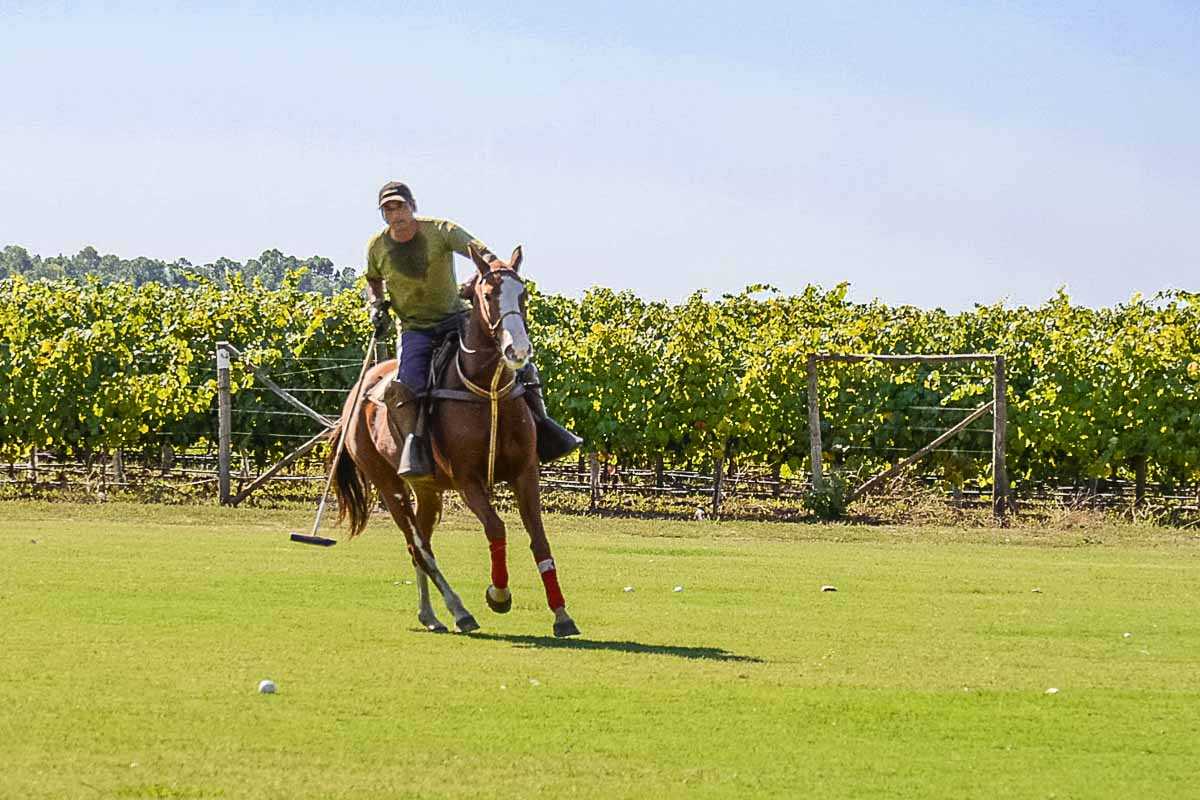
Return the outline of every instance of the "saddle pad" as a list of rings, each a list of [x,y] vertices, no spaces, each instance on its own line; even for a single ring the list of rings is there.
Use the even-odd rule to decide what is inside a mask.
[[[366,395],[366,399],[379,406],[386,408],[386,404],[384,398],[389,381],[395,377],[393,373],[388,373],[378,379],[375,384],[368,389]]]

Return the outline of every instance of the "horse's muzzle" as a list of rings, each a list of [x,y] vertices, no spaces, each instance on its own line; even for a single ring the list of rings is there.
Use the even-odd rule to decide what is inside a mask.
[[[514,371],[518,371],[522,369],[528,364],[532,357],[532,347],[517,348],[510,344],[504,347],[501,355],[506,367]]]

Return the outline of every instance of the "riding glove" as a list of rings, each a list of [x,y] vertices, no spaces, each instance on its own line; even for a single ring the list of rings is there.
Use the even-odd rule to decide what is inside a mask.
[[[381,338],[387,331],[391,323],[391,316],[389,313],[390,305],[390,301],[386,300],[372,302],[370,310],[370,321],[373,327],[376,338]]]

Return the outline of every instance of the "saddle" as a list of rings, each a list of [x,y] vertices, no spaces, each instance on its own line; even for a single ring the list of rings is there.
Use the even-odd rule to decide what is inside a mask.
[[[463,314],[450,318],[434,329],[435,340],[430,361],[430,368],[426,386],[430,389],[423,395],[430,400],[446,399],[473,402],[488,402],[488,398],[479,396],[468,391],[444,388],[444,382],[449,371],[455,368],[455,359],[465,327],[467,316]],[[382,377],[367,391],[367,400],[386,408],[384,397],[388,382],[397,378],[394,374]],[[512,399],[524,394],[527,387],[519,378],[504,399]]]

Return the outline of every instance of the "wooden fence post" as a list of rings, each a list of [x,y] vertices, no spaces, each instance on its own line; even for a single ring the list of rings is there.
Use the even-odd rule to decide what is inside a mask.
[[[722,495],[725,461],[724,452],[723,452],[715,458],[713,467],[714,473],[714,479],[711,512],[711,518],[715,519],[719,517],[722,500]]]
[[[993,430],[993,514],[998,520],[1003,521],[1008,510],[1008,502],[1009,488],[1005,457],[1006,447],[1006,379],[1005,356],[996,354],[994,364],[993,383],[994,387],[993,406],[994,425]]]
[[[218,400],[218,491],[220,504],[229,505],[231,500],[230,473],[231,441],[231,401],[230,378],[230,355],[226,348],[227,342],[217,342],[216,352]]]
[[[114,483],[123,484],[127,483],[123,455],[123,451],[118,447],[113,453],[112,462]]]
[[[808,400],[810,445],[812,480],[813,489],[819,491],[822,487],[822,444],[821,439],[817,371],[817,358],[815,354],[809,354],[807,360]]]
[[[590,470],[590,490],[591,494],[590,509],[593,513],[597,510],[598,502],[600,498],[601,489],[600,484],[600,465],[597,453],[593,452],[589,454]]]
[[[1141,509],[1145,504],[1145,500],[1147,480],[1147,465],[1148,459],[1146,455],[1134,456],[1135,484],[1135,506]]]

